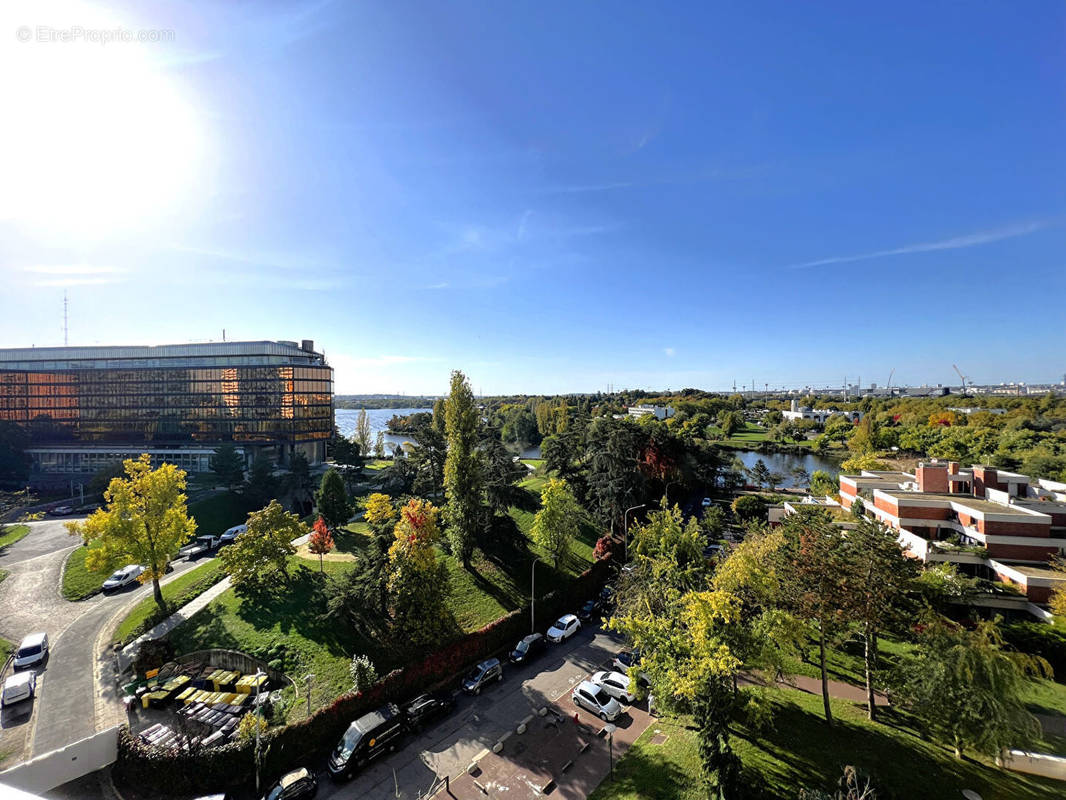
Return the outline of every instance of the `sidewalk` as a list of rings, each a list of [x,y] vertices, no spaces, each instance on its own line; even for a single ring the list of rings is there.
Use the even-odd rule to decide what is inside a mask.
[[[828,683],[829,697],[865,704],[867,699],[865,687],[830,679]],[[822,690],[820,678],[798,675],[790,675],[779,679],[776,683],[777,687],[796,689],[811,694],[821,696]],[[769,685],[763,675],[755,673],[748,673],[740,677],[738,681],[741,685],[762,686]],[[890,705],[888,698],[882,693],[875,691],[875,706],[886,706]]]
[[[550,793],[557,797],[576,800],[586,797],[610,774],[612,759],[617,762],[653,721],[643,708],[631,706],[613,723],[616,727],[610,745],[603,733],[605,723],[583,710],[578,710],[565,693],[547,706],[547,714],[515,721],[526,723],[525,733],[517,734],[517,728],[504,734],[497,744],[502,746],[499,754],[486,749],[475,759],[476,767],[451,781],[433,796],[439,800],[483,800],[487,797],[526,800]]]

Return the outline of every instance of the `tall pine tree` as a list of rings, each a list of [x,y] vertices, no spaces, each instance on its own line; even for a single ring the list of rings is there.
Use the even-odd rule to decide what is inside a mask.
[[[453,553],[468,569],[477,536],[483,520],[481,463],[476,451],[478,440],[478,409],[468,380],[461,371],[452,371],[450,393],[445,408],[445,423],[447,442],[447,453],[444,470],[446,504],[444,512],[448,538]]]

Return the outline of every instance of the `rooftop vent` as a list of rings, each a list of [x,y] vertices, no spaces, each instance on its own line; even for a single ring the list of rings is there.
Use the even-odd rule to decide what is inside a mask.
[[[306,339],[301,341],[301,349],[307,352],[314,352],[314,341]]]

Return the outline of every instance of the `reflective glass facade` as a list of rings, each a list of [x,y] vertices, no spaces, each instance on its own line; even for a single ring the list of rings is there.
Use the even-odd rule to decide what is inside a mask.
[[[333,426],[332,371],[322,355],[289,343],[266,342],[168,346],[148,348],[40,348],[33,350],[0,350],[0,418],[27,426],[34,446],[107,444],[161,447],[214,445],[220,443],[282,445],[328,440]]]

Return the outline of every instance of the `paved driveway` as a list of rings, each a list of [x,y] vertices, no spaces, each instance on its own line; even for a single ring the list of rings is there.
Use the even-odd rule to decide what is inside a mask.
[[[568,694],[573,686],[591,672],[602,668],[623,646],[616,635],[586,627],[565,643],[553,647],[538,660],[525,667],[505,666],[505,680],[474,698],[459,694],[456,708],[450,716],[432,724],[426,732],[404,743],[401,750],[373,766],[348,783],[334,783],[319,763],[320,798],[365,798],[372,800],[395,798],[397,789],[401,796],[411,800],[425,794],[447,775],[454,781],[482,751],[490,750],[499,737],[515,728],[524,717],[561,696],[563,708],[574,708]],[[277,776],[264,776],[264,781]]]
[[[0,554],[0,567],[10,573],[0,585],[0,636],[16,643],[33,631],[47,631],[50,641],[50,659],[39,671],[38,692],[30,717],[0,718],[0,750],[13,753],[4,766],[57,748],[86,737],[101,728],[122,720],[113,673],[112,660],[104,633],[133,605],[151,593],[151,585],[139,586],[108,596],[98,595],[80,602],[70,602],[61,597],[62,567],[67,555],[81,543],[67,534],[61,519],[29,523],[32,532]],[[177,563],[164,583],[207,560]]]

